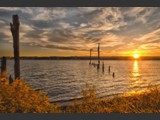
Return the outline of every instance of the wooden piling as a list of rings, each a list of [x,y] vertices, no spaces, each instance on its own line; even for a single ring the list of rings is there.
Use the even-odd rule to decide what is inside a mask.
[[[104,72],[104,63],[103,61],[102,68],[102,72]]]
[[[19,28],[20,24],[18,15],[13,15],[12,18],[12,22],[14,23],[10,23],[10,29],[12,34],[13,40],[14,55],[14,60],[15,62],[14,67],[15,79],[19,79],[20,77],[20,65],[19,50]]]
[[[98,43],[98,62],[97,69],[101,68],[100,67],[100,43]]]
[[[2,74],[6,72],[6,57],[2,57],[1,64],[1,74]]]
[[[89,63],[91,66],[91,62],[92,58],[91,59],[92,55],[92,49],[90,49],[90,63]]]
[[[13,81],[13,79],[11,75],[9,77],[9,83],[10,85]]]
[[[108,72],[110,73],[110,65],[108,68]]]
[[[112,73],[113,79],[115,77],[115,73],[113,71],[113,75]]]

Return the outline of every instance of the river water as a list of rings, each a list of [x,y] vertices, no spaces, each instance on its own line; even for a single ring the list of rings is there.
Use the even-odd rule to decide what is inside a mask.
[[[95,85],[96,89],[96,94],[101,98],[107,97],[119,94],[126,93],[133,93],[145,90],[151,84],[155,85],[160,85],[160,61],[144,60],[143,61],[139,60],[103,60],[105,68],[103,73],[101,67],[98,71],[95,66],[89,65],[89,60],[21,60],[21,77],[29,84],[33,87],[37,89],[42,89],[51,98],[50,101],[64,104],[72,101],[74,97],[80,98],[82,97],[81,90],[86,88],[86,83],[91,86]],[[8,73],[13,75],[13,60],[8,60],[7,65]],[[108,71],[108,66],[111,66],[110,73]],[[113,72],[115,73],[115,77],[112,76]],[[92,61],[96,63],[98,61]]]

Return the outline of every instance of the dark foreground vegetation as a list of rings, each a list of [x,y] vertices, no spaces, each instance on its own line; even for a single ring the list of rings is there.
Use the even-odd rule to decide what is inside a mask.
[[[102,100],[98,99],[95,93],[95,87],[87,87],[86,90],[82,90],[83,97],[82,101],[78,101],[76,100],[72,103],[64,107],[49,102],[48,103],[49,99],[42,91],[36,91],[28,85],[22,80],[16,80],[10,84],[9,85],[9,81],[6,79],[6,75],[4,72],[0,77],[0,113],[159,113],[160,111],[160,92],[157,86],[151,86],[149,87],[147,92],[144,92],[140,94],[136,94],[129,96],[119,96],[112,98],[107,98]]]

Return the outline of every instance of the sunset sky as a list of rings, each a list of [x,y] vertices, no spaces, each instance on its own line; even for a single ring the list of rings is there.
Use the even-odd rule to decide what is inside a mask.
[[[101,43],[101,56],[129,56],[137,53],[141,56],[160,56],[160,8],[153,7],[153,8],[138,7],[118,8],[119,7],[114,8],[106,7],[107,8],[93,7],[77,7],[73,8],[57,7],[47,8],[35,7],[23,8],[21,7],[13,8],[0,7],[0,56],[13,56],[13,42],[10,30],[10,26],[9,24],[12,20],[12,14],[18,14],[20,19],[20,55],[23,56],[88,56],[91,48],[94,50],[94,55],[97,55],[97,43]]]

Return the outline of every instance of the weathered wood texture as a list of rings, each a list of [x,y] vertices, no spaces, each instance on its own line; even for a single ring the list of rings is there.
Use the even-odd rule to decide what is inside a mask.
[[[20,65],[19,50],[19,28],[20,24],[18,15],[13,15],[12,18],[12,22],[14,23],[10,23],[10,29],[13,37],[13,41],[14,55],[14,60],[15,62],[14,67],[15,79],[19,79],[20,77]]]
[[[1,74],[6,71],[7,67],[6,69],[6,57],[2,57],[1,64]]]
[[[100,43],[98,43],[98,62],[97,69],[99,69],[100,65]]]

